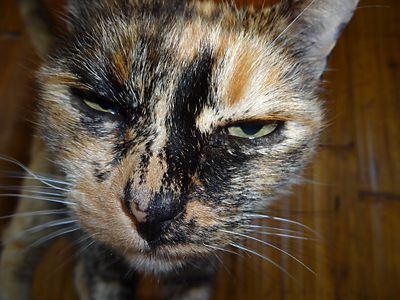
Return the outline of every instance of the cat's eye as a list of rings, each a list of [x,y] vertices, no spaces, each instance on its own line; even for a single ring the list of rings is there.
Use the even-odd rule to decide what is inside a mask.
[[[84,108],[88,108],[92,112],[94,111],[99,113],[111,115],[118,115],[120,112],[119,106],[114,102],[103,95],[96,93],[92,91],[73,87],[71,89],[72,93],[80,103],[85,104]]]
[[[104,113],[112,114],[114,115],[118,113],[118,111],[115,105],[109,101],[107,101],[102,99],[90,100],[86,99],[82,99],[85,104],[91,108],[97,111]]]
[[[278,128],[279,122],[275,121],[261,122],[248,122],[236,123],[228,126],[224,128],[224,132],[232,136],[242,138],[253,139],[257,138],[264,137],[272,133]]]

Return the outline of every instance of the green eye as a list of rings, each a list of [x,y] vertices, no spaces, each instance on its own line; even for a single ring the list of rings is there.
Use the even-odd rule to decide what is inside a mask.
[[[252,139],[263,137],[273,132],[277,128],[279,123],[275,121],[269,122],[257,122],[239,123],[231,125],[226,127],[225,132],[231,135],[231,136],[243,138]]]
[[[117,110],[115,105],[112,103],[108,101],[100,99],[92,100],[83,99],[83,101],[86,105],[95,110],[101,112],[111,114],[117,114]]]

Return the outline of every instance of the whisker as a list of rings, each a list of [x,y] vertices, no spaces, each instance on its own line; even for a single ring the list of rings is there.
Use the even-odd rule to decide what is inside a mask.
[[[308,179],[304,178],[303,177],[302,181],[313,184],[314,185],[323,186],[330,187],[328,186],[333,186],[332,184],[324,183]]]
[[[37,240],[29,245],[24,249],[21,251],[23,252],[33,248],[37,246],[50,240],[60,236],[69,233],[79,230],[80,228],[79,226],[75,225],[76,226],[72,226],[65,228],[63,228],[52,233],[44,237]]]
[[[89,243],[90,244],[85,245],[84,249],[77,250],[75,253],[65,260],[64,261],[57,269],[53,271],[53,273],[60,269],[69,263],[76,258],[78,258],[80,254],[81,254],[92,245],[97,241],[94,240]],[[79,239],[71,243],[61,251],[60,252],[58,255],[59,255],[78,244],[86,240],[91,238],[97,234],[92,234],[94,235],[85,235]]]
[[[33,195],[19,194],[0,194],[0,197],[14,197],[21,198],[21,197],[29,199],[41,200],[46,201],[60,203],[71,205],[77,205],[76,203],[70,202],[68,201],[51,198],[47,198]]]
[[[85,251],[91,247],[91,246],[97,241],[93,239],[90,243],[88,243],[79,249],[79,251],[77,251],[74,255],[74,257],[78,257],[79,256]],[[94,236],[88,236],[83,240],[86,240],[91,238]],[[83,241],[82,239],[81,243]]]
[[[15,191],[22,191],[21,196],[26,195],[24,194],[28,192],[31,193],[46,195],[58,197],[65,197],[65,195],[59,193],[51,192],[46,192],[46,190],[53,190],[53,188],[44,187],[38,186],[28,186],[24,185],[22,186],[0,186],[1,189]]]
[[[46,180],[42,179],[31,171],[31,170],[24,165],[18,161],[12,158],[4,157],[5,156],[0,156],[0,159],[2,159],[11,163],[13,163],[15,164],[24,170],[35,179],[39,180],[41,182],[46,185],[55,189],[67,191],[68,190],[63,189],[52,184],[47,182],[48,181]],[[50,182],[52,181],[48,180]]]
[[[246,214],[247,217],[256,218],[262,218],[275,220],[285,222],[299,226],[304,228],[310,231],[316,235],[319,239],[323,240],[323,237],[318,233],[309,227],[303,224],[302,223],[287,219],[278,217],[265,215],[257,214]]]
[[[60,209],[58,210],[50,210],[36,211],[21,213],[13,214],[5,216],[1,216],[0,219],[4,219],[16,217],[22,217],[33,216],[42,215],[61,214],[67,214],[71,211],[68,210]]]
[[[19,175],[20,176],[4,176],[2,177],[13,178],[28,180],[37,180],[41,182],[46,185],[47,185],[47,188],[49,188],[61,191],[68,192],[69,190],[64,188],[58,187],[52,184],[48,184],[47,182],[51,182],[66,185],[73,185],[71,184],[67,184],[60,181],[57,181],[53,179],[45,178],[40,178],[39,176],[35,177]],[[22,184],[20,189],[21,189],[25,186],[23,185]]]
[[[287,234],[276,233],[268,232],[260,232],[256,230],[246,229],[247,232],[252,232],[261,234],[266,235],[270,235],[284,237],[295,239],[306,240],[314,240],[307,237],[291,235]]]
[[[288,234],[292,236],[299,236],[308,238],[312,238],[312,236],[300,231],[292,230],[281,228],[266,226],[264,226],[249,224],[247,225],[243,225],[243,227],[253,228],[260,229],[266,229],[273,230],[269,232],[272,233],[274,232],[272,231],[282,232],[286,234]],[[254,230],[254,232],[258,232],[260,231]]]
[[[257,256],[267,261],[273,265],[278,268],[287,275],[291,278],[297,283],[300,284],[298,280],[297,280],[287,271],[281,266],[275,262],[263,255],[252,250],[233,243],[230,243],[230,245],[239,249],[242,250],[247,253],[248,252]]]
[[[229,274],[230,276],[234,276],[233,275],[231,271],[221,259],[216,252],[215,254],[214,252],[214,255],[219,262],[226,270]],[[240,255],[240,254],[236,252],[232,252],[236,254],[236,255]],[[218,270],[218,267],[215,269]]]
[[[235,232],[223,230],[221,228],[221,231],[231,234],[232,234],[244,237],[261,243],[267,246],[277,250],[286,255],[290,257],[296,261],[315,275],[317,274],[297,258],[289,253],[283,250],[276,246],[261,240],[251,236]]]
[[[68,186],[72,186],[72,184],[63,180],[40,175],[30,176],[27,175],[26,172],[18,171],[13,172],[11,171],[0,171],[0,177],[15,178],[20,179],[37,180],[41,182],[43,181],[55,183],[62,185]],[[49,187],[49,186],[46,188],[50,188],[54,189],[54,187]],[[58,189],[62,189],[63,188],[57,187]],[[1,155],[0,158],[1,160]]]
[[[218,268],[213,260],[210,256],[207,256],[209,262],[212,266],[214,271],[217,271],[218,269]],[[216,253],[214,253],[216,257],[217,258],[218,258],[218,254],[217,256]],[[220,261],[219,258],[218,260]]]
[[[61,265],[57,266],[57,268],[50,274],[48,275],[50,276],[68,264],[80,255],[83,251],[78,254],[76,252],[63,261]],[[58,257],[60,255],[77,244],[82,242],[87,239],[91,238],[92,237],[88,235],[84,235],[83,237],[77,240],[76,240],[63,249],[58,253]],[[89,246],[95,242],[94,240],[93,242],[91,242]]]
[[[289,38],[285,40],[283,44],[280,45],[280,48],[282,48],[286,45],[287,45],[289,41],[295,38],[299,35],[311,28],[317,25],[315,24],[310,24],[310,25],[304,28]],[[338,15],[340,15],[348,11],[348,9],[342,11],[338,11],[335,13],[331,14],[328,18],[332,18]],[[278,36],[273,42],[280,37]],[[303,11],[298,17],[301,15],[304,11]],[[311,2],[309,6],[312,4]],[[308,9],[308,8],[309,7],[305,8]],[[291,25],[290,23],[289,27]],[[283,33],[282,31],[281,35]]]
[[[244,256],[236,252],[232,251],[231,251],[227,249],[222,248],[208,245],[206,244],[202,244],[205,246],[215,250],[219,250],[219,251],[233,254],[237,255],[241,257],[242,257]]]
[[[27,234],[31,234],[47,228],[53,227],[70,224],[76,222],[76,220],[71,217],[72,218],[66,218],[59,220],[59,219],[42,224],[38,225],[17,233],[13,236],[5,240],[3,240],[4,245],[5,244],[15,239],[23,236]]]
[[[93,234],[89,235],[88,234],[84,234],[82,237],[72,242],[60,252],[60,254],[68,250],[76,245],[80,244],[87,240],[91,239],[97,234]],[[74,255],[74,257],[77,257],[77,255]],[[81,253],[84,251],[80,252]],[[95,241],[94,239],[93,241]]]
[[[367,5],[365,6],[361,6],[356,8],[356,10],[367,8],[383,8],[390,9],[390,6],[378,5]]]

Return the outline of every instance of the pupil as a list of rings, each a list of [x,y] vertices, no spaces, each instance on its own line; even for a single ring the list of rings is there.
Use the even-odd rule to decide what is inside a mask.
[[[102,109],[107,110],[114,110],[114,105],[108,101],[107,101],[100,99],[96,99],[96,102]]]
[[[248,124],[241,124],[240,127],[245,134],[250,136],[255,134],[261,130],[264,125],[263,124],[255,123],[252,123]]]

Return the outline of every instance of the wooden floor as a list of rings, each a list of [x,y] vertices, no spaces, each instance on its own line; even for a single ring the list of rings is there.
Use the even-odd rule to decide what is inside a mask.
[[[282,198],[273,209],[273,215],[303,223],[319,233],[320,238],[310,230],[283,221],[265,222],[264,225],[299,230],[315,238],[306,241],[279,236],[254,236],[279,247],[281,251],[248,239],[243,245],[270,259],[272,263],[249,252],[241,252],[237,255],[219,255],[224,264],[220,269],[214,299],[313,299],[317,300],[400,299],[400,0],[362,0],[354,18],[344,32],[331,58],[330,69],[326,74],[327,86],[327,115],[330,125],[325,130],[320,151],[315,163],[306,170],[307,183],[300,187],[295,187],[293,195]],[[25,164],[29,163],[29,147],[32,130],[32,98],[33,82],[31,72],[37,61],[26,35],[16,4],[13,0],[0,0],[0,154],[13,157]],[[71,265],[68,258],[74,255],[74,250],[62,251],[69,244],[61,239],[51,250],[37,272],[34,285],[34,298],[40,300],[76,299],[71,282]],[[159,299],[150,293],[159,294],[159,286],[156,280],[145,280],[141,288],[141,299]],[[19,184],[18,179],[5,179],[3,171],[11,169],[13,165],[0,161],[0,186]],[[5,215],[11,213],[16,199],[8,197],[0,197],[0,212]]]

